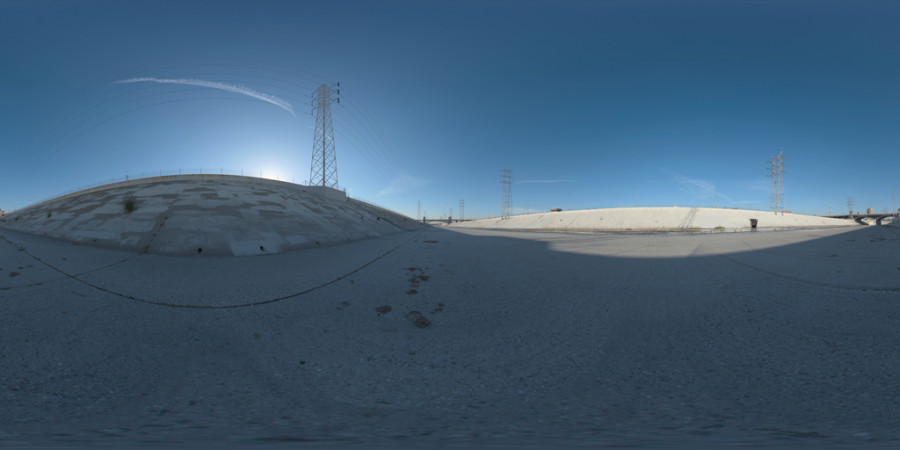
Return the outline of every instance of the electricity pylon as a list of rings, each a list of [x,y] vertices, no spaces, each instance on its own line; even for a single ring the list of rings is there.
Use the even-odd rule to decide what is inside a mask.
[[[896,191],[892,191],[893,207],[893,212],[896,217],[900,211],[898,211],[897,206],[897,196]]]
[[[783,216],[784,210],[784,189],[783,185],[784,163],[784,157],[782,151],[776,156],[772,156],[770,162],[770,174],[768,175],[772,180],[770,195],[770,210],[774,211],[777,215],[780,210]]]
[[[512,171],[509,169],[502,169],[501,181],[502,189],[502,214],[501,218],[505,219],[510,217],[512,206],[511,190],[512,178]]]
[[[460,221],[464,220],[464,199],[461,199],[459,202],[459,219]]]
[[[312,94],[312,113],[315,119],[315,130],[309,181],[310,185],[325,186],[337,189],[338,182],[334,135],[331,108],[332,103],[340,103],[340,96],[339,83],[320,85]]]

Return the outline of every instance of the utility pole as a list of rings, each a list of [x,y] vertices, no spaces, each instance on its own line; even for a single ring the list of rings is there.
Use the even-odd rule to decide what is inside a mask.
[[[896,191],[892,191],[893,207],[893,212],[896,217],[900,211],[898,211],[897,206],[897,195]]]
[[[851,195],[851,197],[848,197],[848,201],[849,213],[850,219],[853,219],[854,215],[853,213],[854,209],[854,199]]]
[[[777,213],[777,192],[775,172],[776,172],[776,165],[775,158],[773,155],[770,159],[770,164],[769,169],[770,173],[766,176],[771,179],[770,190],[770,211]]]
[[[511,188],[512,182],[512,171],[509,169],[502,169],[501,179],[502,191],[502,213],[501,218],[505,219],[510,218],[512,206]]]
[[[419,199],[417,209],[417,218],[420,217],[422,217],[421,212],[421,202]]]
[[[462,198],[459,202],[459,220],[462,221],[464,220],[464,201]]]
[[[312,93],[312,113],[315,119],[314,141],[310,171],[310,185],[325,186],[337,189],[338,182],[334,135],[331,108],[332,103],[340,103],[340,96],[339,83],[323,84]]]
[[[782,215],[784,214],[784,189],[783,185],[784,163],[784,159],[783,152],[779,152],[778,156],[772,156],[770,160],[770,174],[768,175],[772,180],[770,195],[770,208],[776,215],[780,210]]]

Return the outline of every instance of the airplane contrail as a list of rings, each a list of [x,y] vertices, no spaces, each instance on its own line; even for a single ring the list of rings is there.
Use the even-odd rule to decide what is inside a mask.
[[[550,179],[548,180],[523,180],[514,182],[517,184],[532,183],[557,183],[572,182],[576,182],[576,180],[566,179]]]
[[[165,84],[174,84],[198,86],[212,88],[245,95],[264,101],[279,107],[295,115],[292,104],[278,97],[257,91],[247,87],[220,82],[195,79],[171,79],[148,77],[143,77],[139,78],[131,78],[117,81],[114,83],[127,83],[150,82]]]

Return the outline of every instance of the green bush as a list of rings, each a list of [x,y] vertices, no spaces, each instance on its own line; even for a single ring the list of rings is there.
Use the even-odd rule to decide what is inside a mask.
[[[135,209],[135,199],[132,197],[127,197],[123,203],[124,207],[124,210],[129,213],[133,212]]]

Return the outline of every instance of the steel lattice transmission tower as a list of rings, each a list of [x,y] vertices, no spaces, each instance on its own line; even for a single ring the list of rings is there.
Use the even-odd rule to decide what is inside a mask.
[[[893,210],[892,212],[894,213],[895,217],[899,215],[897,214],[900,213],[900,210],[897,209],[897,196],[896,191],[892,191],[893,206]]]
[[[511,184],[512,186],[512,171],[509,169],[502,169],[501,181],[502,189],[502,214],[501,218],[510,218],[512,207]]]
[[[854,198],[852,197],[848,197],[848,206],[850,211],[849,214],[851,219],[855,218],[854,217]]]
[[[462,200],[459,200],[459,219],[460,221],[464,220],[464,199],[460,199]]]
[[[784,157],[782,151],[776,156],[772,156],[770,162],[770,174],[768,175],[772,181],[770,195],[770,210],[774,211],[777,215],[779,211],[784,215],[784,189],[783,185],[784,165]]]
[[[315,129],[309,181],[310,185],[325,186],[338,189],[338,179],[333,126],[331,107],[332,103],[340,103],[340,83],[332,83],[319,86],[312,94],[312,113],[315,119]]]

